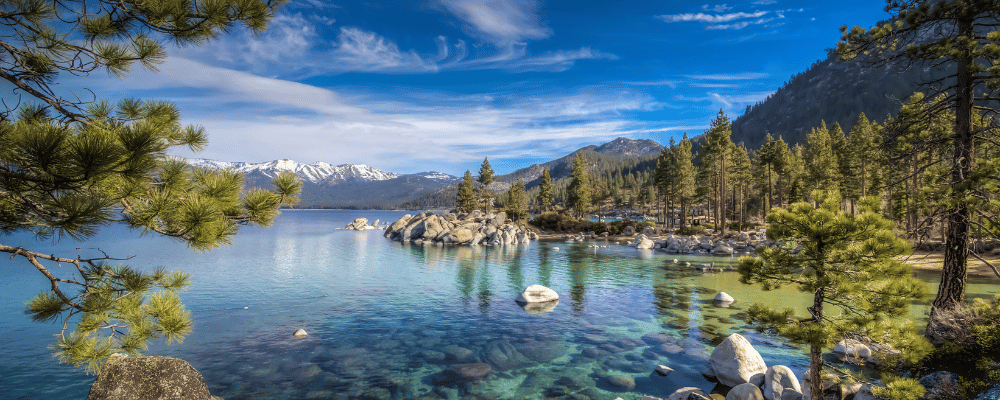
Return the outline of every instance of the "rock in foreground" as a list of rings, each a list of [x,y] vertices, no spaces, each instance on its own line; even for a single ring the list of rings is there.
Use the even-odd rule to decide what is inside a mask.
[[[177,358],[154,356],[143,356],[141,357],[123,357],[116,361],[106,364],[90,389],[87,400],[210,400],[219,398],[211,395],[201,374],[185,361]]]
[[[752,383],[759,386],[763,383],[767,368],[761,356],[743,336],[735,333],[729,336],[718,346],[713,351],[710,358],[710,367],[721,384],[734,387],[744,383]]]

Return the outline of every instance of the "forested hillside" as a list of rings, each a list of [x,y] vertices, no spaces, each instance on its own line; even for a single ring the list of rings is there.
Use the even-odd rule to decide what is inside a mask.
[[[804,144],[810,127],[819,126],[823,120],[830,126],[838,122],[845,131],[850,131],[861,113],[872,119],[880,122],[888,115],[895,115],[910,94],[920,89],[918,82],[937,75],[936,71],[917,67],[905,69],[898,67],[864,68],[855,61],[841,61],[831,49],[827,59],[815,62],[809,69],[790,78],[784,85],[762,102],[750,107],[732,123],[733,143],[743,143],[751,150],[758,149],[764,142],[766,133],[770,133],[775,138],[782,137],[789,145]]]

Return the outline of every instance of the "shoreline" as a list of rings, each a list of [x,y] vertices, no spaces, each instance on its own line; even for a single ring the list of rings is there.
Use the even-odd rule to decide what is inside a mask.
[[[943,251],[914,250],[911,254],[899,257],[900,261],[909,264],[916,270],[931,272],[940,272],[943,264]],[[968,276],[972,278],[989,278],[1000,279],[985,263],[970,256],[968,263]],[[532,227],[538,234],[539,240],[552,241],[562,240],[568,235],[575,235],[583,232],[561,232],[545,231]],[[604,240],[611,243],[624,241],[629,242],[634,241],[634,236],[622,235],[597,238],[591,240]],[[1000,255],[984,254],[982,257],[1000,269]],[[667,235],[649,236],[651,240],[661,239]]]

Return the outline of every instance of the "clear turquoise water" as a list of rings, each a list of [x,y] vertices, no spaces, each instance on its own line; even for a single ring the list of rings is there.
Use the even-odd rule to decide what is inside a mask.
[[[128,263],[146,270],[159,266],[192,274],[193,285],[181,295],[194,320],[194,331],[182,344],[154,345],[147,353],[185,358],[204,375],[212,393],[227,399],[411,399],[495,398],[638,399],[644,394],[664,396],[683,386],[713,387],[698,374],[713,346],[732,331],[746,334],[768,364],[786,364],[800,374],[807,366],[802,351],[745,328],[742,311],[753,302],[797,306],[806,304],[809,298],[791,290],[767,292],[739,284],[735,272],[704,274],[672,264],[671,259],[726,264],[736,259],[681,257],[638,250],[602,241],[585,243],[541,242],[498,248],[405,245],[383,239],[381,229],[364,232],[337,230],[358,216],[392,222],[405,212],[296,210],[283,213],[269,229],[244,229],[231,247],[204,253],[193,253],[178,242],[111,227],[89,242],[39,242],[20,236],[0,238],[0,242],[69,257],[94,255],[97,247],[115,256],[136,256]],[[48,282],[23,260],[0,258],[5,279],[0,282],[0,399],[84,399],[94,378],[55,361],[46,348],[60,326],[32,323],[23,313],[23,301],[47,287]],[[559,292],[560,302],[550,313],[530,315],[512,300],[530,284],[542,284]],[[445,371],[449,364],[486,361],[494,368],[485,378],[472,381],[457,379]],[[644,334],[663,332],[676,337],[675,347],[663,351],[640,340]],[[636,388],[626,392],[608,385],[608,374],[634,377]],[[717,307],[711,299],[719,291],[727,291],[738,300],[728,308]],[[990,294],[998,290],[986,281],[974,281],[970,293]],[[677,370],[666,379],[650,373],[659,363]],[[310,333],[304,340],[290,336],[299,327]],[[53,267],[68,273],[70,266]],[[920,304],[912,314],[921,316]]]

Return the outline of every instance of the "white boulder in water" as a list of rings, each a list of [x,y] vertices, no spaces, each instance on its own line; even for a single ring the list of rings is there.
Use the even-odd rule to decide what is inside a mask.
[[[308,336],[307,332],[303,329],[299,329],[292,335],[295,337],[302,338]]]
[[[732,303],[736,300],[733,297],[725,292],[720,292],[715,296],[714,300],[717,301],[724,303]]]
[[[522,293],[519,294],[515,301],[521,303],[538,303],[558,300],[559,296],[554,290],[541,285],[531,285],[525,289]]]
[[[745,338],[741,335],[734,333],[729,336],[718,346],[714,349],[710,357],[710,367],[722,385],[733,387],[745,383],[752,383],[758,386],[763,383],[767,368],[761,356]]]

